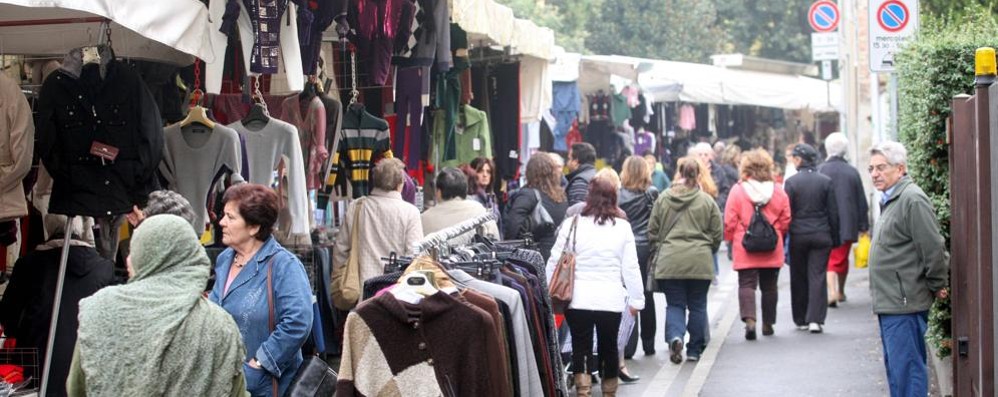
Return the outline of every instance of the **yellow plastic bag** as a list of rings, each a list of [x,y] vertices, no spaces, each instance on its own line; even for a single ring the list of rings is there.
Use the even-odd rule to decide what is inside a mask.
[[[871,241],[868,233],[863,233],[859,238],[859,240],[854,248],[855,262],[855,267],[859,269],[866,268],[868,267],[868,261]]]

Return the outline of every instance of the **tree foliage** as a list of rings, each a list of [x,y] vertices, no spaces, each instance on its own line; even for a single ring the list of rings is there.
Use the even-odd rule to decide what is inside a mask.
[[[716,11],[713,0],[616,0],[604,2],[599,9],[598,17],[590,19],[588,24],[590,35],[586,42],[587,48],[596,53],[682,61],[705,62],[720,49],[721,37],[716,21]]]
[[[998,10],[998,4],[993,0],[919,0],[919,6],[921,12],[942,17],[960,17],[970,11],[979,12],[987,12],[992,13]]]
[[[535,0],[496,0],[501,4],[508,6],[513,10],[516,17],[528,19],[540,26],[551,28],[555,33],[556,43],[571,52],[578,52],[583,53],[587,52],[586,45],[586,40],[589,35],[587,31],[586,23],[592,14],[591,7],[599,7],[603,0],[561,0],[542,2]]]
[[[739,53],[773,59],[810,63],[810,37],[811,29],[808,23],[808,9],[813,0],[746,0],[742,1],[717,1],[718,25],[725,34],[724,53]]]
[[[589,53],[699,62],[709,62],[709,55],[720,53],[739,53],[773,59],[810,63],[810,28],[807,21],[808,8],[815,0],[496,0],[513,8],[517,17],[526,18],[554,30],[557,44],[572,52]],[[920,0],[921,13],[928,18],[932,16],[958,18],[970,12],[987,14],[998,11],[998,0]]]
[[[974,54],[977,47],[998,45],[998,19],[984,7],[974,6],[973,11],[959,16],[953,14],[945,18],[927,16],[923,21],[916,39],[907,45],[896,59],[899,91],[899,137],[908,149],[908,161],[910,174],[931,200],[944,236],[949,247],[951,210],[950,206],[949,147],[946,141],[946,124],[951,112],[951,98],[958,94],[971,93],[974,87]],[[938,350],[942,358],[951,354],[950,304],[948,300],[937,300],[930,314],[928,339]]]

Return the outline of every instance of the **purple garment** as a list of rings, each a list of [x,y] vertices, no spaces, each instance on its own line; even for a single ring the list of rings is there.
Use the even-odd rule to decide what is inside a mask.
[[[251,73],[272,74],[277,73],[280,53],[280,32],[282,28],[281,18],[287,9],[288,0],[242,0],[248,13],[254,36],[254,44],[252,48],[250,63],[250,69]],[[220,31],[230,36],[236,34],[237,20],[241,11],[239,0],[227,0],[226,9]],[[294,0],[301,10],[298,16],[298,21],[306,23],[306,26],[298,26],[299,30],[309,31],[311,22],[314,18],[303,0]],[[290,14],[285,25],[290,25]]]
[[[645,131],[637,134],[635,146],[633,155],[643,156],[646,152],[650,152],[654,153],[655,139],[651,133]]]
[[[409,169],[418,169],[420,157],[417,151],[414,156],[414,149],[418,149],[421,144],[420,140],[423,129],[423,108],[422,97],[429,94],[429,75],[430,71],[428,67],[415,67],[411,68],[402,68],[397,71],[396,83],[395,87],[396,93],[395,111],[397,116],[395,129],[397,138],[393,145],[393,152],[404,160]],[[407,154],[404,149],[408,143],[410,150]],[[409,126],[408,131],[405,126]]]
[[[321,49],[322,33],[328,29],[335,20],[346,17],[348,0],[313,0],[308,2],[308,6],[299,8],[298,19],[299,42],[301,53],[304,75],[316,75],[317,65]]]
[[[408,0],[359,0],[350,3],[350,8],[348,14],[350,18],[350,26],[354,28],[355,34],[350,38],[357,45],[357,57],[363,64],[358,66],[368,74],[364,77],[364,84],[378,86],[384,85],[387,79],[391,65],[392,52],[403,8],[402,3]]]
[[[415,181],[407,174],[404,174],[405,180],[403,185],[403,189],[401,193],[403,200],[411,204],[416,205],[416,196],[417,190]]]

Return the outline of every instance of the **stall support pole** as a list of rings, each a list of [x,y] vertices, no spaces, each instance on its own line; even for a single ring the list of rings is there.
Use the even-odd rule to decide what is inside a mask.
[[[75,216],[68,216],[66,222],[64,230],[63,246],[61,251],[60,264],[53,305],[45,356],[39,396],[46,396],[48,380],[50,375],[50,370],[58,321],[65,276],[67,268],[68,257],[72,232],[71,225]]]

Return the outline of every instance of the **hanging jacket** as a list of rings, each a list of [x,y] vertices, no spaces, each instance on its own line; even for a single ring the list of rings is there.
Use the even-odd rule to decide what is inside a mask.
[[[143,207],[150,192],[159,188],[156,172],[162,156],[164,141],[162,124],[157,104],[137,73],[115,58],[110,48],[101,46],[99,64],[83,64],[82,49],[75,49],[65,57],[62,67],[47,78],[42,87],[38,104],[38,141],[36,147],[45,166],[52,176],[54,183],[49,209],[51,213],[100,217],[131,212],[134,205]],[[95,141],[118,149],[114,161],[105,160],[90,153]]]
[[[456,124],[452,128],[448,129],[445,121],[446,115],[444,110],[439,110],[435,113],[434,124],[434,149],[437,153],[440,166],[457,166],[461,164],[467,164],[478,157],[492,158],[492,137],[487,116],[484,112],[465,104],[455,119]],[[449,142],[453,142],[453,152],[455,157],[449,158],[446,153],[451,152],[447,147]],[[453,141],[447,136],[448,130],[452,131]]]
[[[17,83],[3,74],[0,74],[0,221],[25,216],[28,212],[24,189],[22,185],[22,181],[31,169],[35,130],[30,106]]]
[[[659,190],[652,186],[642,192],[637,192],[622,188],[618,192],[618,199],[619,207],[624,211],[631,226],[635,241],[636,246],[649,245],[648,230],[649,221],[652,214],[652,210],[659,195]]]
[[[224,55],[229,42],[229,36],[236,35],[243,55],[243,67],[246,74],[253,73],[273,74],[278,72],[278,64],[284,64],[279,70],[294,71],[303,70],[301,51],[299,44],[298,22],[300,18],[296,18],[298,6],[303,1],[270,0],[266,17],[260,20],[259,13],[247,8],[247,0],[214,0],[209,3],[208,7],[210,28],[206,39],[210,42],[215,59],[205,63],[204,90],[208,93],[217,94],[221,91],[227,59]],[[303,90],[305,79],[303,73],[286,73],[288,90],[297,92]],[[254,27],[262,21],[268,22],[268,33],[254,34]],[[277,19],[273,19],[271,15],[282,15]],[[258,49],[260,56],[252,56]],[[249,6],[256,8],[256,4],[250,2]],[[281,13],[277,12],[278,5],[282,8]]]

